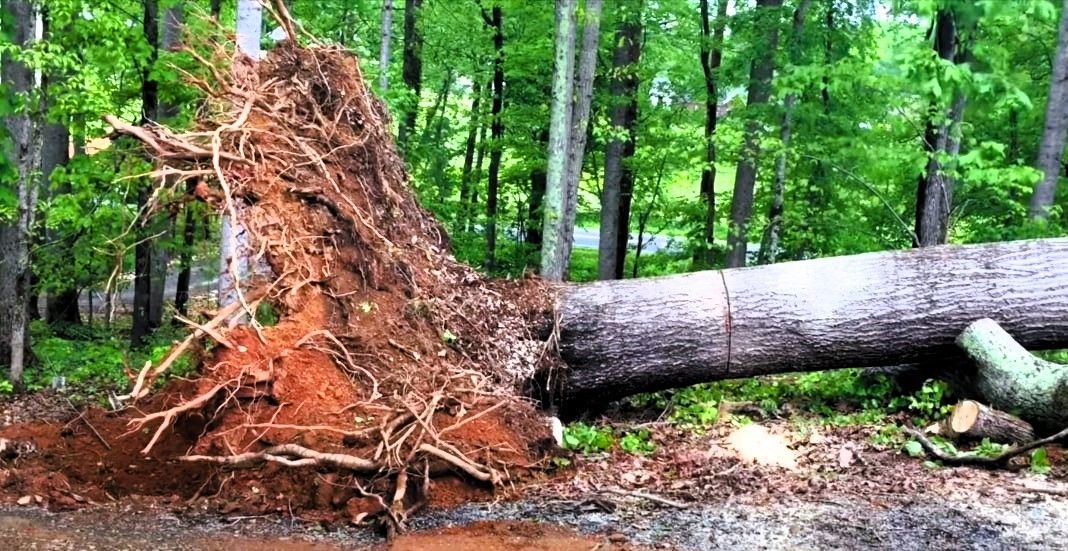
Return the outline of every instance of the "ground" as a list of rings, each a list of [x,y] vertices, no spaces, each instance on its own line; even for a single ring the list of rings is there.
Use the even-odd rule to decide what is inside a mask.
[[[701,432],[660,422],[647,423],[656,450],[644,456],[622,452],[561,455],[573,463],[550,478],[532,482],[505,496],[467,495],[476,502],[431,507],[411,520],[411,533],[394,541],[393,549],[681,549],[794,549],[861,548],[1051,549],[1068,536],[1068,492],[1060,449],[1050,450],[1054,471],[1041,476],[1022,469],[1003,471],[939,467],[908,456],[895,447],[880,444],[878,426],[825,427],[777,419],[749,423],[725,420]],[[382,548],[385,541],[371,529],[286,513],[220,515],[207,498],[182,499],[175,496],[103,498],[71,502],[72,489],[57,486],[64,474],[52,472],[51,483],[20,481],[18,471],[26,458],[1,463],[0,547],[7,548],[76,549],[95,548],[156,549],[301,549]],[[71,434],[90,431],[59,395],[46,393],[27,396],[0,408],[1,434],[8,435],[31,420]],[[83,454],[105,453],[102,442],[99,450],[79,449]]]

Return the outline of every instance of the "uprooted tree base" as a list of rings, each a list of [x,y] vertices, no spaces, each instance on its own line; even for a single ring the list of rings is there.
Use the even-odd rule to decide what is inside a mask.
[[[140,140],[157,163],[155,174],[161,182],[148,212],[189,188],[248,230],[254,263],[265,263],[271,273],[243,282],[240,304],[200,322],[182,350],[201,337],[212,343],[195,382],[169,386],[154,398],[147,393],[168,362],[140,372],[126,410],[118,414],[93,413],[78,425],[83,455],[72,462],[61,457],[76,450],[73,440],[42,455],[43,464],[59,469],[74,486],[97,483],[95,499],[136,492],[193,497],[213,495],[224,503],[258,503],[250,509],[340,511],[353,520],[385,519],[388,529],[400,528],[409,512],[425,504],[436,481],[450,480],[490,490],[538,467],[551,441],[546,423],[515,391],[549,355],[529,332],[535,321],[547,319],[550,292],[535,280],[514,282],[490,281],[452,258],[444,231],[415,199],[389,133],[387,114],[366,88],[354,56],[336,47],[300,47],[288,42],[257,64],[239,57],[232,71],[219,70],[229,56],[220,47],[216,61],[201,58],[214,83],[190,76],[211,98],[197,131],[177,135],[161,127],[131,127],[111,118],[118,131]],[[261,327],[252,315],[263,300],[281,314],[279,323]],[[134,445],[144,458],[128,457]],[[118,424],[129,434],[116,437]],[[247,327],[233,321],[253,319]]]

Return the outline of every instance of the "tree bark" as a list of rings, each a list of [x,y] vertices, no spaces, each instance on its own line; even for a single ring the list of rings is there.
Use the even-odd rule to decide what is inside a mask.
[[[1056,52],[1052,67],[1049,96],[1047,104],[1044,129],[1036,164],[1038,169],[1043,172],[1043,178],[1036,185],[1030,201],[1030,214],[1033,219],[1044,219],[1048,217],[1049,209],[1053,206],[1062,165],[1066,135],[1068,131],[1068,0],[1063,0]]]
[[[0,347],[0,362],[9,365],[9,378],[16,386],[21,387],[28,345],[28,300],[31,293],[29,257],[38,191],[35,172],[38,168],[40,151],[37,138],[38,128],[31,120],[28,109],[7,116],[5,122],[12,144],[12,156],[10,160],[17,170],[16,195],[16,216],[14,223],[0,228],[0,256],[4,265],[0,273],[0,335],[3,343]],[[29,47],[34,40],[34,11],[31,3],[23,0],[12,0],[4,3],[5,21],[12,26],[4,29],[13,47],[20,49]],[[26,102],[33,86],[33,72],[26,64],[5,52],[2,63],[2,80],[12,94]]]
[[[700,58],[705,84],[705,125],[704,129],[705,149],[705,165],[702,170],[700,196],[705,205],[704,236],[703,250],[697,254],[701,266],[707,268],[714,265],[714,249],[716,210],[715,184],[717,153],[714,139],[718,123],[718,106],[717,73],[722,63],[722,49],[727,19],[728,0],[718,0],[714,31],[710,22],[708,0],[700,0],[701,39]]]
[[[190,289],[193,247],[195,243],[196,225],[197,218],[192,205],[188,204],[184,206],[185,213],[183,231],[183,242],[179,257],[180,269],[177,279],[175,297],[175,309],[181,316],[188,316],[188,304],[190,296]]]
[[[959,140],[952,136],[958,129],[963,117],[965,98],[958,92],[955,96],[947,118],[941,108],[933,107],[927,123],[924,139],[924,148],[928,156],[926,168],[917,185],[917,197],[914,246],[922,247],[946,243],[948,237],[949,219],[952,207],[955,182],[941,161],[940,156],[954,158],[959,150]],[[963,52],[959,50],[955,16],[951,10],[939,10],[936,21],[934,48],[941,59],[959,62]]]
[[[210,7],[210,15],[213,20],[218,21],[221,15],[221,0],[211,0]]]
[[[629,234],[631,202],[634,178],[630,160],[634,155],[636,143],[638,110],[637,92],[639,84],[638,67],[640,60],[642,28],[640,2],[637,10],[627,10],[628,17],[620,23],[615,35],[612,78],[610,88],[613,103],[610,114],[610,124],[614,131],[606,146],[604,180],[602,195],[600,235],[598,258],[598,279],[605,280],[622,278]]]
[[[778,260],[781,252],[781,239],[783,228],[786,174],[787,170],[787,155],[792,137],[792,121],[793,111],[798,99],[798,94],[792,90],[786,96],[783,107],[783,115],[780,131],[781,150],[776,154],[771,206],[769,210],[769,219],[758,257],[758,264],[772,263]],[[811,0],[802,0],[794,10],[789,50],[789,63],[794,64],[800,63],[802,46],[801,42],[806,12],[811,4]]]
[[[504,40],[503,13],[500,6],[493,6],[490,17],[483,13],[483,17],[494,31],[494,46],[495,56],[492,88],[490,161],[488,169],[486,204],[487,221],[486,226],[487,251],[484,268],[491,271],[496,265],[496,232],[499,177],[502,154],[502,145],[505,128],[502,115],[504,99]]]
[[[459,217],[460,227],[466,228],[470,211],[469,204],[469,198],[471,194],[473,162],[478,144],[478,134],[482,126],[481,111],[481,101],[482,91],[481,82],[477,76],[473,80],[472,93],[473,97],[470,112],[469,128],[465,148],[464,160],[461,175],[461,183],[459,203]]]
[[[260,43],[262,32],[262,17],[263,7],[259,0],[236,0],[237,4],[236,9],[237,13],[236,20],[236,37],[237,47],[239,51],[254,60],[259,60],[262,55],[262,51]]]
[[[752,215],[760,145],[761,126],[754,108],[768,104],[771,92],[771,83],[775,67],[775,54],[778,45],[780,9],[783,0],[757,0],[757,21],[761,22],[766,34],[766,41],[761,46],[759,56],[752,61],[747,98],[748,119],[745,124],[744,141],[737,168],[731,207],[730,231],[727,238],[728,246],[727,267],[742,267],[746,265],[748,244],[748,230]]]
[[[54,115],[49,115],[54,103],[49,88],[55,78],[46,76],[42,80],[42,89],[44,96],[42,115],[44,126],[42,130],[41,175],[44,190],[51,198],[70,193],[69,182],[59,186],[53,186],[51,180],[55,169],[67,165],[70,159],[70,132],[67,124],[54,120]],[[49,290],[46,300],[46,322],[51,325],[68,324],[80,324],[81,320],[79,308],[79,290],[71,280],[66,286]],[[63,242],[57,231],[47,231],[47,237],[56,251],[56,255],[61,258],[71,258],[70,244]],[[47,10],[42,17],[44,28],[44,36],[51,38],[54,33]],[[35,306],[37,301],[30,300]]]
[[[550,117],[545,196],[542,204],[543,218],[541,262],[541,276],[549,281],[563,281],[565,274],[565,246],[564,227],[566,216],[568,147],[570,140],[574,88],[575,54],[575,32],[577,13],[577,2],[573,0],[555,0],[555,52]]]
[[[409,142],[417,124],[422,81],[422,52],[423,40],[418,23],[418,17],[422,4],[422,0],[405,0],[403,57],[402,74],[403,81],[412,95],[412,103],[406,106],[399,130],[398,137],[398,144],[407,153],[411,153],[411,146]]]
[[[1054,432],[1068,426],[1068,366],[1047,361],[1036,357],[1023,347],[1024,339],[1014,331],[1015,339],[993,319],[983,318],[972,323],[959,335],[956,342],[976,364],[976,386],[981,398],[995,408],[1011,412],[1047,432]],[[1052,324],[1051,331],[1060,324]],[[1056,298],[1051,302],[1060,303]]]
[[[563,264],[563,278],[567,278],[570,271],[571,254],[574,241],[574,233],[577,217],[578,198],[587,141],[590,134],[590,116],[594,81],[599,43],[602,0],[586,0],[584,12],[584,21],[582,46],[579,51],[579,62],[575,85],[576,89],[572,114],[566,165],[565,188],[564,218],[561,229],[561,253]]]
[[[960,355],[953,341],[974,320],[986,317],[997,319],[1022,345],[1036,349],[1068,346],[1068,271],[1058,269],[1068,263],[1068,238],[966,246],[947,246],[801,261],[739,270],[710,271],[659,278],[605,282],[561,288],[558,300],[560,352],[568,366],[563,401],[580,405],[591,399],[604,400],[709,381],[786,372],[916,363],[931,365]]]
[[[131,334],[131,342],[133,346],[139,346],[151,329],[152,271],[152,243],[145,219],[138,223],[138,230],[136,234],[133,315]],[[159,38],[158,0],[144,0],[143,33],[149,48],[149,56],[142,70],[142,125],[158,118],[158,84],[151,75],[158,58]],[[149,197],[148,182],[143,182],[138,194],[138,213],[143,214]]]
[[[393,6],[393,0],[383,0],[381,20],[380,46],[379,65],[379,86],[380,92],[384,94],[389,89],[389,72],[391,53]]]
[[[956,405],[952,413],[942,427],[943,436],[958,440],[980,441],[984,439],[1005,444],[1019,444],[1031,442],[1035,439],[1034,430],[1030,424],[1015,416],[992,408],[973,400],[963,400]]]

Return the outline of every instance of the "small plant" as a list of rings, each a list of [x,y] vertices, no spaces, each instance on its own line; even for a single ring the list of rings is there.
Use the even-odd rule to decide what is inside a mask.
[[[0,380],[0,395],[11,395],[14,391],[14,385],[8,379]]]
[[[1030,471],[1036,474],[1047,474],[1051,471],[1052,467],[1051,463],[1049,459],[1047,450],[1044,448],[1039,448],[1031,452],[1030,459],[1030,463],[1029,467]]]
[[[647,429],[640,429],[637,431],[626,432],[619,442],[620,448],[625,452],[637,455],[649,455],[656,451],[656,445],[651,439],[651,432]]]
[[[907,399],[907,409],[913,412],[925,422],[932,422],[937,419],[944,417],[950,412],[952,406],[946,402],[948,386],[944,381],[928,380],[919,390]]]
[[[563,448],[578,451],[585,454],[605,452],[611,449],[615,443],[615,439],[612,429],[608,427],[597,427],[578,422],[565,427]]]

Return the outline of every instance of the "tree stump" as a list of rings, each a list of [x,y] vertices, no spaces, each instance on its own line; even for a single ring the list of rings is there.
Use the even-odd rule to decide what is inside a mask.
[[[944,424],[944,435],[953,439],[966,440],[981,440],[985,438],[995,442],[1011,444],[1026,443],[1035,439],[1033,427],[1028,423],[1010,414],[994,409],[974,400],[964,400],[956,405],[950,417]]]
[[[984,400],[994,408],[1010,412],[1030,422],[1041,431],[1053,432],[1068,426],[1068,366],[1062,365],[1035,357],[1018,343],[992,319],[984,318],[969,325],[958,337],[956,342],[977,365],[976,380],[976,389]]]

